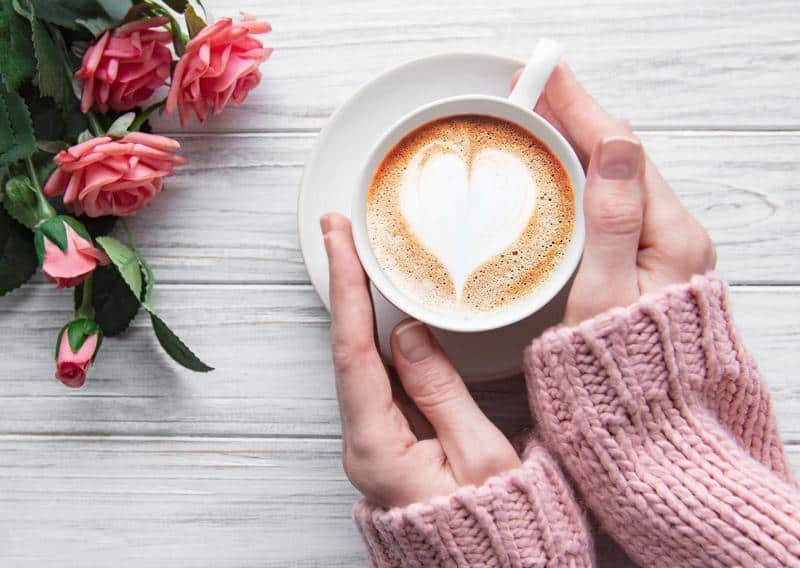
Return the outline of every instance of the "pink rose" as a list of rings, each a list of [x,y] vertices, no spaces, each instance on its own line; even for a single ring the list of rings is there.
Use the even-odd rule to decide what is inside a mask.
[[[94,138],[59,152],[54,159],[58,167],[47,181],[44,191],[47,196],[64,195],[63,201],[68,208],[77,215],[84,214],[93,217],[108,215],[124,216],[133,214],[144,205],[148,205],[162,190],[164,177],[172,174],[175,165],[187,163],[185,159],[173,153],[181,146],[174,140],[166,137],[133,131],[117,141],[107,137]]]
[[[92,244],[90,237],[83,227],[74,220],[65,221],[63,217],[55,217],[44,222],[36,231],[35,242],[45,276],[59,288],[73,287],[79,284],[95,269],[98,264],[106,264],[110,262],[106,254]],[[77,227],[83,235],[79,233]]]
[[[166,16],[135,21],[106,32],[88,48],[83,58],[81,67],[74,76],[83,82],[81,111],[85,113],[93,107],[105,113],[110,108],[117,111],[130,110],[151,97],[156,89],[166,84],[171,70],[172,54],[168,47],[172,40],[170,32],[164,29],[156,29],[170,21]]]
[[[235,23],[229,18],[223,18],[203,29],[188,44],[174,71],[166,105],[166,113],[171,113],[178,107],[182,125],[186,125],[193,110],[200,122],[204,122],[210,109],[214,115],[218,115],[228,103],[237,105],[243,102],[251,89],[260,82],[261,76],[258,66],[270,56],[272,49],[264,48],[262,43],[251,34],[268,33],[272,29],[268,23],[255,21],[252,17],[243,16],[242,22]]]
[[[71,388],[80,388],[85,382],[88,370],[94,360],[102,341],[102,332],[95,322],[88,319],[82,318],[74,321],[63,328],[59,336],[56,353],[56,371],[55,376],[65,385]]]

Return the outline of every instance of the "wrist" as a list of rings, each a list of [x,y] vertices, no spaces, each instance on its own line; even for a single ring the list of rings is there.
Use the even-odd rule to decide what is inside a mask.
[[[407,564],[438,565],[519,565],[592,566],[592,550],[591,535],[582,512],[556,463],[547,451],[535,441],[531,441],[526,452],[526,459],[519,467],[488,479],[480,486],[466,486],[445,497],[439,497],[401,508],[385,509],[376,507],[364,500],[357,503],[353,511],[354,519],[365,542],[373,564],[377,566],[403,566]]]
[[[545,332],[526,352],[525,367],[531,409],[549,446],[560,454],[575,450],[574,444],[586,434],[582,430],[589,423],[600,432],[626,436],[627,443],[646,443],[654,429],[668,428],[670,420],[679,419],[690,425],[700,424],[698,417],[710,420],[722,427],[754,458],[785,478],[791,477],[784,451],[774,420],[769,396],[752,359],[743,346],[734,327],[724,281],[715,272],[695,277],[685,284],[668,286],[658,293],[645,295],[628,308],[615,308],[573,327],[562,326]]]

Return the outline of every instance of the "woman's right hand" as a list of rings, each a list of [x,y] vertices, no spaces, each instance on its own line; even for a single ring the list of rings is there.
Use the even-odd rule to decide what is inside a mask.
[[[555,68],[534,110],[562,133],[576,151],[587,170],[584,203],[586,226],[585,250],[570,293],[565,314],[565,324],[574,325],[614,307],[631,305],[644,293],[654,292],[672,283],[688,282],[692,275],[705,273],[716,265],[716,255],[708,234],[686,209],[645,153],[641,143],[633,135],[627,123],[613,119],[580,85],[565,62]]]
[[[425,325],[415,320],[402,321],[392,332],[391,348],[400,384],[391,381],[375,344],[373,312],[368,281],[355,250],[350,222],[340,214],[331,213],[322,217],[321,226],[329,262],[332,324],[331,334],[338,400],[342,422],[344,469],[353,484],[374,504],[386,508],[403,506],[451,494],[464,485],[480,485],[488,478],[519,466],[519,457],[503,434],[484,414],[472,398],[462,379]]]

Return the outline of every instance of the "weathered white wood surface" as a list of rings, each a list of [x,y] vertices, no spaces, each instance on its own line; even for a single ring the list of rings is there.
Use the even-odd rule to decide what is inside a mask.
[[[339,428],[329,349],[328,316],[310,286],[161,285],[154,300],[164,318],[217,371],[202,376],[176,367],[161,353],[146,317],[138,317],[123,337],[107,339],[86,387],[77,392],[65,389],[52,376],[51,352],[59,326],[70,318],[69,297],[41,283],[16,292],[10,301],[0,302],[0,337],[18,336],[19,340],[4,344],[4,363],[0,379],[0,432],[18,434],[249,436],[339,436]],[[800,386],[793,371],[800,368],[800,327],[800,288],[793,286],[772,287],[734,287],[732,297],[737,323],[771,388],[784,437],[800,441]],[[519,378],[473,386],[483,404],[510,434],[526,424],[528,412]]]
[[[353,567],[366,564],[359,539],[350,517],[350,507],[358,495],[345,478],[339,463],[339,440],[255,438],[47,437],[7,436],[0,438],[0,489],[3,508],[0,517],[4,566],[95,566],[181,568],[221,568],[307,566]],[[599,536],[597,545],[601,565],[617,568],[628,565],[608,537]],[[792,446],[791,459],[796,468],[800,463],[800,451]]]
[[[800,291],[798,167],[800,136],[798,11],[795,0],[772,0],[755,4],[725,1],[623,2],[493,0],[428,2],[292,0],[206,0],[217,16],[247,12],[269,19],[276,29],[266,40],[278,50],[265,67],[265,81],[243,106],[179,136],[190,164],[179,172],[153,207],[134,218],[133,228],[159,279],[156,301],[166,319],[218,371],[198,376],[177,368],[160,353],[145,318],[137,319],[123,340],[108,340],[85,390],[69,392],[52,379],[51,351],[58,327],[70,317],[71,297],[39,282],[0,301],[0,566],[200,566],[355,566],[366,562],[348,511],[356,495],[339,467],[339,429],[328,349],[328,317],[308,283],[294,234],[297,184],[316,133],[333,110],[363,81],[403,61],[443,51],[491,52],[525,59],[536,37],[547,34],[565,43],[572,66],[600,101],[620,117],[629,118],[688,207],[708,227],[717,244],[722,272],[735,284],[732,294],[736,319],[767,380],[796,471],[800,469],[800,390],[794,377],[800,365]],[[481,405],[510,435],[530,421],[519,377],[472,388]],[[606,566],[621,566],[619,552],[606,540],[599,543]],[[178,131],[175,121],[161,116],[155,126],[166,133]]]

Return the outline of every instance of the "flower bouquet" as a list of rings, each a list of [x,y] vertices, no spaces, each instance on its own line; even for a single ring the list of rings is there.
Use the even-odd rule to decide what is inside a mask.
[[[199,0],[0,0],[0,286],[0,296],[26,283],[40,266],[45,277],[59,288],[74,289],[75,319],[63,326],[56,340],[56,377],[69,387],[81,387],[104,339],[124,332],[141,307],[149,316],[158,342],[177,363],[197,372],[211,371],[169,328],[153,306],[154,273],[138,249],[125,220],[156,199],[174,168],[185,163],[177,141],[151,133],[148,120],[155,111],[178,112],[182,126],[195,117],[202,123],[209,114],[219,114],[226,106],[240,104],[260,81],[259,65],[272,53],[256,36],[270,31],[270,25],[245,16],[238,22],[226,17],[213,22]],[[120,238],[109,235],[118,224],[122,228]]]

